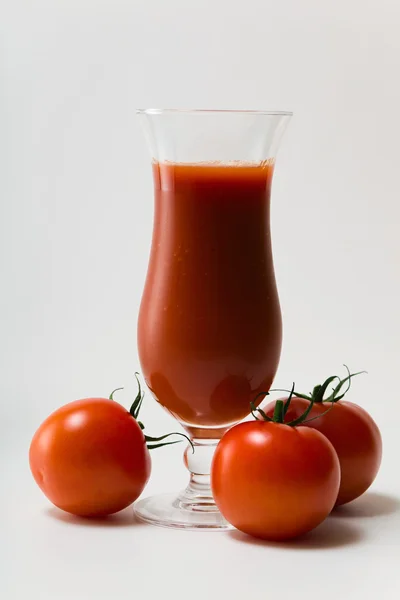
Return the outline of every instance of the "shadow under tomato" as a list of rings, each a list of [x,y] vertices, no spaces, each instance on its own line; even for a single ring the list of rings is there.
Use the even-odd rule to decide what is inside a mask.
[[[303,550],[321,550],[347,546],[359,543],[364,537],[363,533],[358,527],[327,518],[321,525],[307,534],[291,540],[279,542],[270,541],[254,538],[237,530],[229,531],[228,535],[235,540],[243,543],[261,546],[286,549]]]
[[[126,509],[118,513],[105,517],[99,518],[79,517],[63,511],[55,507],[50,507],[45,510],[46,515],[51,518],[58,521],[76,526],[85,527],[133,527],[145,525],[144,523],[137,519],[133,511],[132,507]]]
[[[337,507],[332,513],[332,517],[349,518],[369,518],[383,516],[393,514],[400,510],[400,499],[390,495],[374,492],[368,492],[359,498],[348,504]]]

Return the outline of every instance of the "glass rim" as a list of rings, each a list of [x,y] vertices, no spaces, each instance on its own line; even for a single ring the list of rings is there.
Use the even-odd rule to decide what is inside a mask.
[[[174,114],[185,114],[196,115],[207,114],[252,115],[275,116],[285,116],[289,117],[293,116],[293,112],[289,111],[250,110],[232,109],[189,109],[167,108],[136,108],[136,114],[151,115]]]

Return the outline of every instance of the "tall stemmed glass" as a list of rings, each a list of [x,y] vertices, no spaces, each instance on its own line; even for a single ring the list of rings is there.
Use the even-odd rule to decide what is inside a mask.
[[[251,401],[261,392],[269,391],[280,359],[282,332],[281,314],[275,280],[270,235],[270,192],[276,154],[282,135],[291,116],[289,112],[143,109],[137,111],[144,127],[152,157],[155,203],[154,225],[150,259],[138,322],[138,344],[141,366],[147,384],[156,400],[178,420],[191,437],[196,452],[186,448],[184,459],[190,474],[189,486],[179,495],[168,494],[140,500],[134,508],[138,517],[151,523],[178,528],[224,529],[228,526],[214,503],[210,487],[210,464],[215,447],[225,430],[248,415]]]

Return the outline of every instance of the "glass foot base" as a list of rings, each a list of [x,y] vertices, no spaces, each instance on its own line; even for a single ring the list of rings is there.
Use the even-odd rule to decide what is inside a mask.
[[[232,526],[227,522],[219,511],[211,498],[206,499],[190,498],[187,490],[179,496],[172,494],[165,494],[154,496],[138,501],[134,506],[134,512],[139,519],[145,522],[164,527],[192,530],[219,531],[232,529]]]

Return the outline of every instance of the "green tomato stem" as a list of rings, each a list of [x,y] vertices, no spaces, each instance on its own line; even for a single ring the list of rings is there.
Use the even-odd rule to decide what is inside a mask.
[[[154,437],[143,434],[147,446],[149,450],[181,442],[183,440],[179,440],[162,443],[158,443],[172,435],[176,435],[184,437],[188,441],[192,448],[192,452],[194,453],[194,445],[188,436],[182,433],[176,432],[172,432],[159,437]],[[143,422],[138,420],[139,413],[144,399],[144,392],[142,390],[139,378],[139,374],[135,372],[135,376],[138,386],[138,391],[134,401],[131,406],[129,413],[137,422],[142,431],[145,429]],[[117,388],[110,394],[109,399],[114,400],[113,396],[114,392],[124,389],[125,388]]]

